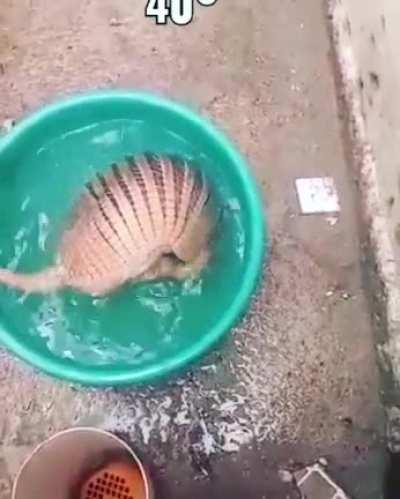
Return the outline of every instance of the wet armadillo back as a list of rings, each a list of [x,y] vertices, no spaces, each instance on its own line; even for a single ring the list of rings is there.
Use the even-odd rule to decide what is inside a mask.
[[[79,202],[73,223],[64,236],[61,249],[62,263],[72,281],[86,283],[103,281],[107,286],[139,275],[152,265],[163,253],[175,252],[178,257],[187,260],[196,255],[202,249],[196,246],[187,252],[188,243],[204,217],[204,208],[210,195],[204,176],[189,167],[185,162],[172,157],[162,157],[150,154],[137,157],[129,157],[124,165],[113,164],[106,175],[98,174],[86,187],[86,191]],[[204,244],[200,237],[192,239],[198,241],[198,246]]]

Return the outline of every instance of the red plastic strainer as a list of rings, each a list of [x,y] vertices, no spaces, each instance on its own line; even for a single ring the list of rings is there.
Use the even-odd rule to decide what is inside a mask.
[[[142,475],[137,466],[120,461],[111,463],[94,472],[84,483],[81,489],[80,499],[146,499],[145,487]]]

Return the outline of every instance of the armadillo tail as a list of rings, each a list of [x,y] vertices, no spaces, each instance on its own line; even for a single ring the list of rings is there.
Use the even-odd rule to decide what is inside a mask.
[[[52,292],[64,286],[64,277],[62,269],[59,267],[50,267],[40,272],[31,274],[15,273],[6,269],[0,269],[0,283],[12,288],[15,288],[27,293],[45,293]]]

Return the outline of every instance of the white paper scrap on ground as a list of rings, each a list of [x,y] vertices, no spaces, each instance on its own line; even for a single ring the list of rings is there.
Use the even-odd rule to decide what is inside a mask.
[[[302,214],[311,214],[336,213],[340,211],[340,207],[339,200],[335,184],[334,179],[330,177],[317,177],[315,178],[300,178],[296,179],[296,188]]]

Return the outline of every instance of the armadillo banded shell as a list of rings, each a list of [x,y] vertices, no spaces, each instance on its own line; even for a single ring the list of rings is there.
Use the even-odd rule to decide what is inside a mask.
[[[126,164],[121,165],[113,164],[105,175],[98,174],[94,180],[87,184],[87,190],[78,204],[76,216],[70,228],[65,234],[60,248],[61,262],[67,277],[67,285],[83,289],[92,287],[98,289],[101,279],[105,288],[111,288],[128,279],[134,279],[145,271],[164,254],[173,252],[184,261],[200,251],[203,241],[199,241],[198,247],[187,250],[188,242],[198,229],[197,225],[209,197],[209,190],[203,174],[188,166],[186,162],[171,156],[159,156],[152,154],[146,154],[138,157],[128,157]]]

